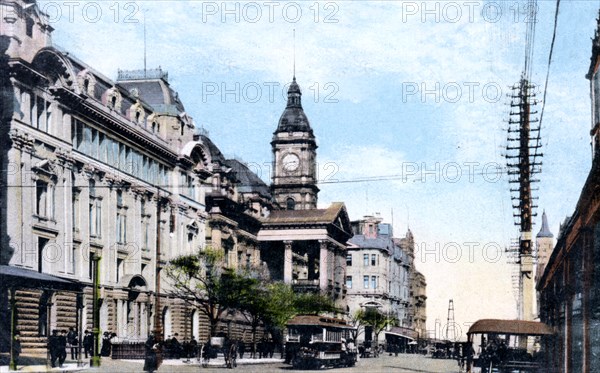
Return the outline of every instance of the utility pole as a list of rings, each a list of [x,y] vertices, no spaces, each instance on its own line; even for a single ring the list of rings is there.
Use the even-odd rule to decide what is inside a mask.
[[[509,124],[506,153],[509,180],[510,184],[517,184],[516,188],[511,188],[515,221],[515,225],[519,226],[520,233],[518,253],[519,275],[519,320],[533,320],[533,301],[534,293],[533,264],[532,235],[532,217],[538,215],[532,211],[538,207],[531,202],[537,198],[532,196],[531,184],[540,181],[531,177],[540,172],[542,163],[539,159],[544,155],[539,153],[540,143],[540,128],[537,120],[530,117],[538,113],[531,110],[537,103],[533,90],[535,87],[526,78],[522,78],[519,84],[512,87]]]

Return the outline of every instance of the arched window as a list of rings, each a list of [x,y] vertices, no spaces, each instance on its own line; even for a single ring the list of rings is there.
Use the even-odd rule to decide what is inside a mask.
[[[172,335],[172,331],[171,314],[169,307],[164,307],[162,315],[162,321],[164,333],[163,334],[164,338]]]
[[[199,333],[200,333],[199,329],[200,323],[199,317],[199,313],[196,309],[192,312],[191,321],[192,325],[191,326],[192,338],[194,338],[197,342],[199,339]]]
[[[286,202],[286,206],[287,210],[294,210],[295,208],[296,203],[294,199],[290,197],[289,197]]]

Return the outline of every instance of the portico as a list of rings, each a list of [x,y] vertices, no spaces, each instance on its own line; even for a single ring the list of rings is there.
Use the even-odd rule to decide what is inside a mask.
[[[344,203],[333,203],[329,208],[325,209],[275,211],[264,221],[258,236],[261,248],[261,260],[265,262],[273,279],[280,280],[292,285],[296,291],[305,292],[315,292],[319,291],[330,296],[339,304],[345,297],[345,275],[346,243],[352,235],[349,220]]]

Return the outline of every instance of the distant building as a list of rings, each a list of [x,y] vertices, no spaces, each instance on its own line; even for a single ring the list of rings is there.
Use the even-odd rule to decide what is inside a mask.
[[[556,330],[556,336],[543,341],[543,350],[546,361],[546,369],[550,372],[600,372],[600,292],[600,225],[600,191],[598,187],[600,180],[600,17],[592,44],[592,57],[587,77],[590,81],[592,105],[592,128],[591,132],[593,155],[591,170],[583,187],[573,215],[561,226],[557,242],[537,283],[540,302],[540,319]]]
[[[373,308],[397,320],[396,325],[387,329],[384,333],[380,333],[380,343],[386,340],[390,343],[397,344],[405,348],[410,341],[417,339],[418,333],[416,326],[422,322],[424,327],[425,318],[415,324],[414,309],[415,303],[411,296],[413,276],[417,273],[414,267],[414,242],[408,242],[406,238],[398,239],[394,238],[391,224],[382,223],[381,216],[366,216],[360,220],[352,222],[354,236],[349,243],[346,264],[346,286],[348,290],[348,310],[351,316],[361,309]],[[369,328],[366,328],[365,333],[359,336],[359,340],[371,340],[373,336]],[[412,235],[409,230],[407,235],[412,241]]]

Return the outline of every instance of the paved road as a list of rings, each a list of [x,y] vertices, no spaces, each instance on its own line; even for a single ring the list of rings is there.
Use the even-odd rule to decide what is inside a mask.
[[[387,355],[377,358],[365,359],[361,359],[354,368],[349,368],[328,369],[326,372],[331,373],[369,373],[373,372],[416,373],[455,373],[459,371],[456,361],[452,360],[445,360],[433,359],[420,355],[401,354],[397,357]],[[87,369],[86,372],[142,372],[143,362],[125,361],[107,359],[103,359],[101,368],[95,369]],[[228,371],[223,367],[213,367],[203,368],[197,365],[185,364],[181,362],[169,361],[165,361],[158,372],[178,372],[213,373],[217,372],[224,373]],[[278,362],[268,364],[248,365],[241,365],[233,371],[260,373],[290,373],[297,372],[288,365]]]

